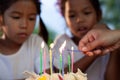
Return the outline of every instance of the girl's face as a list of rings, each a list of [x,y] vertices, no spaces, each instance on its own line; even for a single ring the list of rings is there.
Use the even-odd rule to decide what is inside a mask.
[[[13,41],[13,42],[21,44],[22,43],[28,38],[33,31],[35,25],[37,10],[35,4],[30,0],[20,0],[16,2],[11,5],[5,12],[3,16],[3,25],[4,23],[3,28],[3,30],[5,34],[5,39],[8,40]]]
[[[65,5],[65,17],[67,24],[69,27],[73,35],[79,39],[81,39],[93,26],[94,25],[98,22],[97,19],[98,21],[97,16],[95,10],[91,4],[89,0],[68,0]]]

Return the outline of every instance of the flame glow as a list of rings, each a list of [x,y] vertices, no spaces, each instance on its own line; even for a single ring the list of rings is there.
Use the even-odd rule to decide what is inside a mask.
[[[74,49],[73,45],[71,48],[72,52]]]
[[[41,44],[42,49],[43,47],[44,49],[44,45],[45,45],[43,41]]]
[[[51,50],[54,46],[54,43],[51,43],[50,46]]]
[[[61,47],[60,46],[59,50],[62,54],[62,50],[65,48],[66,44],[66,40],[65,40]]]

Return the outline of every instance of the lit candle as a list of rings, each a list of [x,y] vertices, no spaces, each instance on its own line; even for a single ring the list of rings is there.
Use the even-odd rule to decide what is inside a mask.
[[[41,44],[40,57],[40,76],[42,73],[42,56],[44,44],[44,42],[41,43]]]
[[[52,53],[51,49],[49,50],[50,54],[50,71],[52,75]]]
[[[46,72],[46,52],[44,47],[44,75]]]
[[[53,61],[52,56],[52,50],[51,50],[54,46],[53,42],[51,45],[50,43],[50,71],[52,75],[53,71],[53,64],[52,66],[53,62],[52,59]]]
[[[60,60],[59,65],[60,63],[59,67],[60,65],[59,73],[61,73],[62,67],[62,56],[60,52],[60,58],[59,62]]]
[[[60,62],[63,62],[61,63],[62,65],[62,74],[64,77],[64,53],[63,53],[65,48],[66,42],[65,40],[64,43],[62,45],[59,50],[60,52]],[[62,55],[62,56],[61,57],[61,55]]]
[[[74,61],[74,53],[73,52],[74,48],[72,46],[71,49],[72,50],[71,57],[71,70],[73,73],[73,69]]]

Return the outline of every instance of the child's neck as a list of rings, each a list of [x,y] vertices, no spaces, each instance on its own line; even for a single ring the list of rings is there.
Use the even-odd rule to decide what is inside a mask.
[[[74,36],[75,37],[72,37],[73,42],[78,46],[80,39]]]
[[[4,54],[5,55],[9,55],[13,54],[17,52],[21,46],[21,44],[18,44],[14,42],[13,41],[0,39],[0,53]]]

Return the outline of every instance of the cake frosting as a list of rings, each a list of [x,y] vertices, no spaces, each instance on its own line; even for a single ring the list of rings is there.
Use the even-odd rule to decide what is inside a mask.
[[[28,78],[24,80],[87,80],[87,74],[82,73],[80,69],[77,69],[79,70],[75,73],[71,72],[66,74],[65,73],[63,77],[60,73],[54,73],[50,75],[46,73],[41,75],[36,74],[32,72],[24,72],[24,73]]]

